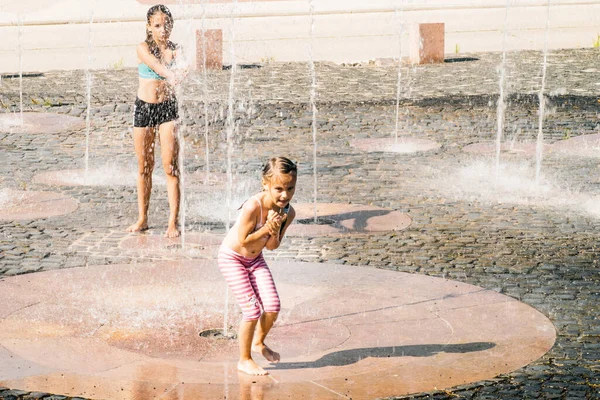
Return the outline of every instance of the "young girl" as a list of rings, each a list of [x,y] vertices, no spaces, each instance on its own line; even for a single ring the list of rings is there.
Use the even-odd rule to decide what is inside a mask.
[[[179,181],[179,172],[177,162],[179,147],[176,134],[176,121],[178,117],[178,107],[174,92],[176,77],[173,67],[177,54],[176,46],[169,40],[173,25],[173,19],[169,10],[163,5],[157,5],[150,8],[147,13],[146,40],[137,46],[139,85],[134,110],[134,145],[138,163],[137,189],[138,193],[138,221],[126,229],[130,232],[138,232],[148,229],[148,210],[152,184],[152,174],[154,166],[154,148],[156,131],[160,138],[162,162],[166,175],[170,213],[166,237],[179,237],[178,216],[180,196]]]
[[[240,216],[224,240],[219,251],[218,262],[220,270],[242,309],[243,317],[238,333],[240,356],[237,369],[251,375],[267,375],[266,371],[251,358],[251,350],[261,354],[269,361],[276,364],[280,359],[280,355],[268,347],[264,341],[278,315],[280,308],[280,300],[270,271],[262,255],[263,248],[270,250],[278,248],[287,228],[295,218],[295,212],[290,203],[295,191],[297,172],[296,164],[284,157],[273,158],[264,166],[262,179],[263,191],[244,203]]]

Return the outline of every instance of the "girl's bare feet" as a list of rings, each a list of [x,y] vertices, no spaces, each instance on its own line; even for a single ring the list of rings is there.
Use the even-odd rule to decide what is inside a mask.
[[[251,359],[248,360],[242,360],[238,362],[238,364],[237,369],[240,371],[250,375],[266,375],[269,373],[266,371]]]
[[[272,350],[267,346],[264,344],[258,344],[252,346],[252,351],[262,354],[265,359],[272,363],[278,363],[280,360],[280,354]]]
[[[170,223],[167,230],[165,233],[164,237],[169,238],[175,238],[180,236],[180,232],[178,229],[176,224],[171,225]]]
[[[143,220],[138,220],[137,222],[130,226],[125,230],[128,232],[139,232],[144,231],[148,229],[147,221]]]

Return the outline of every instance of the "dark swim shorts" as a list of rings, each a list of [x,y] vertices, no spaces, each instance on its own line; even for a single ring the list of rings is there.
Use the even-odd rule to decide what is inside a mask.
[[[179,118],[178,113],[178,105],[176,99],[170,100],[160,103],[147,103],[136,97],[134,111],[134,127],[156,127],[163,123],[175,120]]]

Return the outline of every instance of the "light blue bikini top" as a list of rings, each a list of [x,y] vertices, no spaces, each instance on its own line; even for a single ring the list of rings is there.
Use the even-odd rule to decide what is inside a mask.
[[[138,64],[138,74],[140,78],[149,79],[162,80],[166,79],[165,78],[161,76],[154,71],[149,66],[142,62],[142,63]]]
[[[153,70],[146,64],[142,62],[142,63],[138,64],[138,74],[140,78],[149,79],[160,80],[164,80],[165,78],[160,75]],[[170,63],[167,66],[167,68],[171,68],[174,63],[174,59],[172,59]]]

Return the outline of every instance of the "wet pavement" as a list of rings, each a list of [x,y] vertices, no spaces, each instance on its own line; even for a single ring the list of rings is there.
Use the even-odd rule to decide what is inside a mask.
[[[408,229],[382,232],[352,232],[345,235],[290,237],[269,259],[361,266],[446,278],[499,292],[531,306],[547,316],[557,329],[557,340],[551,351],[530,365],[494,378],[457,387],[396,398],[472,398],[479,399],[566,398],[600,399],[600,333],[599,312],[600,280],[597,233],[600,226],[600,168],[592,148],[544,153],[541,185],[535,187],[535,157],[528,151],[501,151],[501,179],[494,180],[494,154],[479,154],[462,150],[470,144],[495,142],[500,54],[471,54],[454,63],[403,68],[398,125],[396,119],[397,66],[393,65],[349,65],[317,64],[318,97],[317,106],[318,202],[366,205],[406,214],[412,221]],[[4,277],[67,268],[213,258],[212,253],[203,251],[205,240],[192,235],[222,235],[225,230],[223,211],[225,188],[215,185],[214,190],[186,188],[185,232],[191,235],[189,249],[164,244],[160,247],[129,245],[138,236],[123,232],[136,216],[135,186],[49,185],[33,178],[39,173],[83,168],[86,136],[85,123],[61,132],[24,132],[0,123],[1,177],[0,205],[7,190],[56,192],[79,201],[76,211],[43,219],[1,221],[0,226],[0,272]],[[310,80],[307,65],[273,63],[235,70],[235,119],[233,171],[237,182],[231,202],[238,202],[259,189],[259,169],[266,158],[283,153],[300,163],[297,203],[313,201],[313,149],[309,96]],[[550,54],[546,87],[548,102],[543,131],[547,144],[599,133],[598,49],[560,51]],[[180,94],[185,142],[183,155],[186,175],[202,174],[207,168],[205,147],[209,147],[208,170],[222,175],[227,168],[226,124],[230,71],[209,72],[205,91],[201,74],[193,74],[183,86]],[[135,70],[92,71],[90,166],[110,174],[135,168],[131,137],[132,106],[136,87]],[[510,53],[507,58],[506,142],[534,142],[538,134],[538,92],[540,87],[542,55],[538,52]],[[65,71],[27,77],[22,81],[24,110],[74,116],[85,122],[87,100],[85,71]],[[365,152],[350,145],[353,140],[391,138],[395,133],[440,144],[440,149],[414,153]],[[167,228],[166,188],[158,183],[153,189],[150,211],[151,235],[158,235]],[[19,79],[3,78],[0,84],[0,107],[14,113],[20,109]],[[0,392],[1,399],[43,398],[13,388]],[[160,179],[162,171],[158,160],[155,175]],[[65,284],[57,281],[57,292]]]

